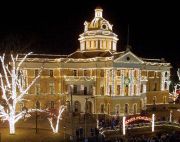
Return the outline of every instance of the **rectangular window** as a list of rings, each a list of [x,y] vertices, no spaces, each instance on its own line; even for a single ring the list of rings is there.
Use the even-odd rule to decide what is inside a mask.
[[[74,85],[73,88],[73,93],[76,94],[77,94],[77,85]]]
[[[35,87],[35,95],[40,95],[40,84],[37,84],[36,82]]]
[[[39,72],[40,71],[36,69],[34,72],[34,75],[35,77],[38,76]]]
[[[77,76],[77,70],[73,70],[73,75],[76,76]]]
[[[49,76],[52,77],[53,77],[53,70],[49,70]]]
[[[120,70],[117,70],[117,76],[120,76],[121,74]]]
[[[117,85],[117,95],[120,95],[120,85]]]
[[[54,82],[50,82],[49,84],[50,94],[53,95],[55,94]]]
[[[100,72],[100,76],[103,77],[104,77],[104,70],[101,70]]]
[[[54,109],[54,101],[51,101],[50,105],[51,109]]]
[[[101,104],[101,113],[104,113],[104,104]]]
[[[112,93],[112,87],[113,86],[109,85],[109,95],[113,94]]]
[[[88,74],[87,70],[84,70],[84,76],[88,76]]]

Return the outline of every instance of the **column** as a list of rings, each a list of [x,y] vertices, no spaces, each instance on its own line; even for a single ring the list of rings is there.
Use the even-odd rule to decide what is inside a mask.
[[[112,91],[112,96],[115,96],[115,71],[116,70],[112,69],[112,77],[111,75],[112,81],[112,89],[111,87]]]
[[[109,78],[110,74],[109,76],[109,70],[106,70],[106,94],[109,95],[109,88],[110,76]]]
[[[161,91],[165,90],[164,89],[165,79],[165,72],[163,72],[165,71],[161,72]]]
[[[137,87],[136,85],[137,89],[136,94],[137,96],[140,95],[140,91],[141,83],[140,79],[141,75],[141,72],[138,68],[137,73]]]
[[[120,91],[120,95],[123,96],[124,96],[124,70],[121,70],[121,80]]]
[[[146,93],[146,84],[143,84],[143,93]]]
[[[131,84],[132,94],[133,97],[134,93],[134,82],[135,84],[134,78],[135,80],[134,75],[134,70],[132,70],[132,79]]]

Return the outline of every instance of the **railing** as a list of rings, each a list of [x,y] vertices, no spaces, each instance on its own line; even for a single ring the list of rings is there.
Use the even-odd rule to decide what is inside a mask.
[[[95,81],[96,77],[95,79],[95,76],[64,76],[66,82],[67,81]]]
[[[141,76],[141,81],[148,81],[147,76]]]

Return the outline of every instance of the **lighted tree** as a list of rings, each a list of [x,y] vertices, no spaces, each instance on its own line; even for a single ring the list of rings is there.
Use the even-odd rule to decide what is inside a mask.
[[[58,110],[57,115],[56,112],[51,112],[51,116],[48,118],[51,128],[53,132],[54,133],[58,133],[59,127],[59,123],[62,118],[62,114],[66,107],[64,105],[60,105],[59,109]],[[54,123],[56,124],[53,124],[53,122],[54,120],[55,122]]]
[[[11,134],[15,134],[15,125],[19,120],[25,116],[25,114],[35,111],[33,109],[25,110],[23,110],[19,112],[17,112],[17,104],[24,101],[24,97],[27,93],[30,88],[36,81],[39,77],[42,70],[42,67],[39,72],[39,73],[29,84],[25,84],[26,77],[25,79],[25,77],[22,69],[22,65],[25,61],[28,55],[32,54],[30,53],[28,54],[26,54],[23,58],[19,58],[17,54],[15,57],[12,54],[10,60],[11,58],[10,64],[6,64],[5,61],[5,54],[3,54],[0,58],[2,70],[2,73],[0,73],[0,85],[2,96],[1,96],[4,103],[5,104],[0,104],[0,116],[3,121],[7,120],[9,124],[10,135]]]
[[[175,102],[179,96],[179,92],[178,92],[180,89],[180,70],[179,68],[177,72],[178,80],[178,84],[177,82],[174,86],[173,91],[172,93],[168,93],[171,95],[169,97],[173,100],[174,104]]]

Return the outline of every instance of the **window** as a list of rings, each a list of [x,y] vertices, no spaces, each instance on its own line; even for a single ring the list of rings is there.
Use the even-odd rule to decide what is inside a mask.
[[[40,84],[36,83],[35,86],[35,95],[40,95]]]
[[[166,73],[165,71],[165,77],[169,76],[168,75],[167,71]]]
[[[74,85],[73,88],[73,93],[76,94],[77,94],[77,85]]]
[[[73,70],[73,75],[76,76],[77,76],[77,70]]]
[[[154,87],[154,91],[157,91],[157,84],[156,81],[154,85],[156,85]]]
[[[107,105],[107,111],[109,115],[110,113],[110,104]]]
[[[117,70],[117,76],[120,76],[121,74],[120,70]]]
[[[143,84],[141,84],[141,88],[140,92],[143,93]]]
[[[137,90],[136,85],[134,85],[134,95],[138,94],[137,93],[136,90],[137,92],[136,88]]]
[[[23,111],[24,103],[19,103],[20,111]]]
[[[129,113],[128,112],[128,104],[125,104],[125,114]]]
[[[51,101],[50,106],[51,109],[54,109],[54,101]]]
[[[133,107],[133,113],[136,114],[137,112],[137,104],[134,104]]]
[[[54,82],[50,82],[49,84],[50,94],[53,95],[55,94]]]
[[[101,95],[104,95],[104,87],[101,87],[100,92]]]
[[[53,70],[49,70],[49,76],[52,77],[53,77]]]
[[[166,90],[168,89],[167,84],[167,82],[165,82],[164,87],[165,91]]]
[[[115,115],[119,115],[120,106],[118,105],[116,105],[115,108]]]
[[[117,85],[117,95],[120,95],[120,85]]]
[[[84,87],[84,95],[87,95],[87,87]]]
[[[104,70],[101,70],[100,72],[100,76],[103,77],[104,77]]]
[[[153,103],[155,106],[156,102],[156,96],[154,96],[153,99]]]
[[[104,104],[101,104],[101,113],[104,113]]]
[[[109,95],[113,94],[112,93],[112,87],[113,86],[109,85]]]
[[[166,96],[163,96],[163,103],[166,104]]]
[[[88,74],[87,70],[84,70],[84,76],[88,76]]]
[[[36,101],[35,107],[36,109],[40,109],[40,102],[38,101]]]
[[[35,77],[38,76],[39,72],[39,70],[35,70],[34,73]]]

